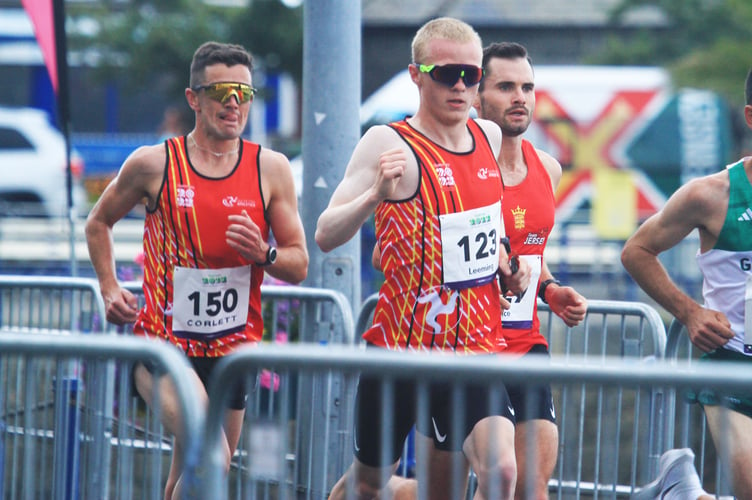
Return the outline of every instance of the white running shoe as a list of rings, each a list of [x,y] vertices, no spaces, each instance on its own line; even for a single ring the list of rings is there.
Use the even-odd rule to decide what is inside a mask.
[[[657,478],[653,481],[637,491],[631,496],[631,500],[663,500],[673,490],[680,488],[681,483],[688,480],[693,483],[699,484],[699,478],[694,467],[694,460],[695,456],[692,450],[687,448],[667,450],[662,456],[659,461],[659,473]],[[689,467],[682,467],[682,465],[688,463]]]

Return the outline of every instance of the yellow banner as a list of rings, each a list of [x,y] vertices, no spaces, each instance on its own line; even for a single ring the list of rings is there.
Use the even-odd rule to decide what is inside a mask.
[[[627,171],[600,169],[592,172],[592,201],[591,221],[599,238],[611,240],[626,240],[636,229],[638,220],[637,205],[637,191],[631,173]]]

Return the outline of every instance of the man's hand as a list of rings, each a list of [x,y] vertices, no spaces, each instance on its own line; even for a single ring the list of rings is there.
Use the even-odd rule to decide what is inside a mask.
[[[269,245],[264,239],[259,228],[253,221],[244,209],[241,215],[229,215],[228,220],[229,224],[226,233],[226,243],[244,258],[258,263],[266,261],[266,254]]]
[[[731,330],[729,321],[723,313],[702,307],[698,305],[697,309],[690,314],[689,319],[685,324],[691,342],[700,349],[705,352],[709,352],[726,344],[730,339],[734,337],[734,332]]]
[[[559,286],[553,287],[550,285],[546,288],[548,303],[552,312],[562,319],[567,326],[572,327],[576,326],[585,318],[587,311],[587,303],[586,299],[570,286]]]
[[[500,302],[502,310],[508,310],[511,308],[511,304],[507,298],[503,294],[500,294]]]
[[[128,290],[122,288],[118,288],[111,292],[102,292],[102,296],[104,301],[107,321],[117,325],[122,325],[134,323],[138,316],[138,302],[135,296]]]
[[[499,251],[500,256],[498,273],[502,294],[520,295],[523,294],[529,285],[531,276],[531,268],[524,259],[520,259],[515,255],[511,255],[511,250],[508,238],[505,237],[501,239]]]
[[[402,148],[395,148],[382,153],[379,158],[379,166],[377,178],[374,188],[377,194],[378,200],[384,200],[391,199],[396,188],[405,171],[407,164],[407,154]]]

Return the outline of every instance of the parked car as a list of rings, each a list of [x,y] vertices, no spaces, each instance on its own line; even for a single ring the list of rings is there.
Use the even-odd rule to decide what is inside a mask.
[[[0,216],[68,217],[66,169],[66,145],[63,135],[51,122],[47,112],[34,108],[22,108],[0,107]],[[86,208],[86,199],[82,181],[84,166],[83,159],[73,150],[71,156],[72,189],[73,203],[77,214],[82,214]]]

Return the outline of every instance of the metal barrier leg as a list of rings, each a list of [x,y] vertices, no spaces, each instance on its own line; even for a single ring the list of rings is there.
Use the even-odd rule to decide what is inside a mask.
[[[4,419],[0,419],[0,498],[5,498],[6,496],[4,484],[5,470],[5,433],[6,425]],[[0,411],[4,411],[5,406],[4,391],[0,387]],[[0,380],[2,380],[3,366],[2,360],[0,358]]]
[[[415,475],[416,460],[415,453],[415,429],[414,426],[408,435],[398,469],[398,474],[404,477],[414,477]]]
[[[79,487],[78,483],[80,448],[79,438],[80,422],[78,411],[78,395],[80,380],[76,377],[60,377],[55,384],[55,419],[54,434],[56,438],[54,442],[54,472],[55,496],[67,500],[79,499]]]
[[[5,424],[4,420],[0,420],[0,497],[5,498],[4,478],[5,474],[5,448],[4,444],[5,438]],[[3,408],[3,404],[0,400],[0,408]]]
[[[88,452],[82,460],[88,456],[83,473],[87,479],[82,494],[83,498],[110,498],[109,487],[109,473],[111,462],[111,444],[113,417],[115,366],[113,362],[95,362],[87,364],[87,373],[86,377],[90,403],[87,407],[88,422],[84,422],[84,429],[91,429],[90,435],[86,436],[88,444]]]

